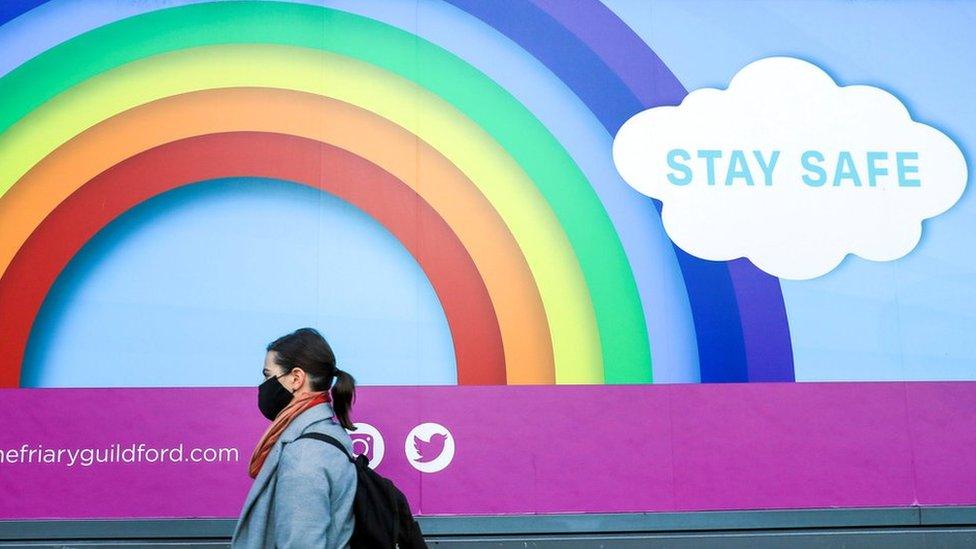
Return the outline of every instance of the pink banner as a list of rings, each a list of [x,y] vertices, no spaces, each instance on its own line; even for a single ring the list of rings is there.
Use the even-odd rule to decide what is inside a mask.
[[[513,514],[976,504],[976,383],[922,383],[895,383],[459,387],[361,387],[353,419],[373,426],[354,435],[358,449],[371,451],[381,473],[397,481],[419,514]],[[7,419],[0,436],[0,518],[236,518],[251,480],[245,472],[252,447],[268,423],[257,410],[254,388],[129,388],[125,389],[13,389],[0,391],[0,413]]]

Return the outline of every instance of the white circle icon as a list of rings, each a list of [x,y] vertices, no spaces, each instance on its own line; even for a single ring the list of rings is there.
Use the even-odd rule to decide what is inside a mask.
[[[441,424],[428,422],[418,425],[411,430],[405,439],[405,453],[411,466],[424,473],[434,473],[442,470],[450,464],[455,454],[455,441],[449,430]]]
[[[375,469],[381,462],[385,453],[385,446],[384,441],[379,431],[373,425],[358,422],[353,424],[356,429],[355,431],[347,431],[352,441],[353,452],[356,456],[365,454],[369,461],[370,468]]]

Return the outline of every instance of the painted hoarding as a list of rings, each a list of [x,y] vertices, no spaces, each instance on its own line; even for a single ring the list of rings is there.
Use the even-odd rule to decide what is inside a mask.
[[[244,463],[264,425],[254,399],[265,343],[305,324],[319,328],[363,387],[353,418],[376,427],[358,443],[372,453],[381,438],[386,446],[378,468],[403,483],[416,507],[426,514],[636,511],[976,503],[976,489],[962,445],[971,439],[976,350],[971,340],[976,280],[969,236],[974,220],[964,161],[973,126],[960,79],[969,50],[949,54],[952,14],[929,5],[782,4],[506,1],[144,2],[56,0],[5,4],[0,39],[0,398],[9,422],[1,442],[6,500],[3,517],[235,516],[248,481]],[[932,130],[938,141],[855,139],[840,125],[802,134],[820,97],[788,71],[807,64],[837,86],[870,85],[899,108],[870,117],[848,103],[842,119],[876,130],[898,115]],[[649,131],[634,143],[659,165],[626,164],[618,153],[624,124],[680,104],[685,113],[706,88],[738,90],[776,116],[726,122],[718,111],[704,119],[737,130]],[[131,496],[101,507],[51,506],[37,498],[36,482],[47,482],[67,500],[96,487]],[[157,450],[180,443],[222,459],[200,462],[135,459],[139,443]],[[803,151],[822,152],[824,182],[782,196],[771,193],[819,172],[787,173],[793,144],[795,166],[817,166]],[[792,59],[744,87],[746,69],[763,59]],[[179,486],[184,492],[156,505],[138,499],[141,489]],[[908,51],[898,30],[907,19],[929,30]],[[741,164],[708,164],[712,150],[743,152]],[[892,45],[882,52],[867,49],[857,36]],[[717,186],[698,170],[724,166]],[[909,53],[939,60],[906,62]],[[786,33],[776,20],[808,33]]]

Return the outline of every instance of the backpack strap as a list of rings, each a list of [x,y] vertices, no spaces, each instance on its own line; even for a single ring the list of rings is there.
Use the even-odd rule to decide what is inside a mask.
[[[345,447],[338,440],[331,436],[316,432],[306,432],[295,439],[308,438],[313,438],[325,442],[334,446],[340,450],[354,465],[357,461],[350,455]]]

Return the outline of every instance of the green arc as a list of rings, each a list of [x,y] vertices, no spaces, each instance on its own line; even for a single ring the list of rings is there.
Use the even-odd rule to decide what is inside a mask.
[[[588,181],[558,141],[524,106],[486,76],[452,54],[416,36],[372,20],[331,9],[305,5],[249,1],[245,2],[197,4],[157,11],[127,19],[85,33],[38,56],[0,79],[0,133],[6,130],[47,100],[95,75],[139,59],[171,51],[209,45],[261,43],[296,46],[327,51],[375,65],[411,81],[443,98],[494,138],[523,169],[546,200],[566,234],[586,281],[598,328],[605,383],[649,383],[652,379],[650,350],[643,313],[633,274],[613,225]]]

